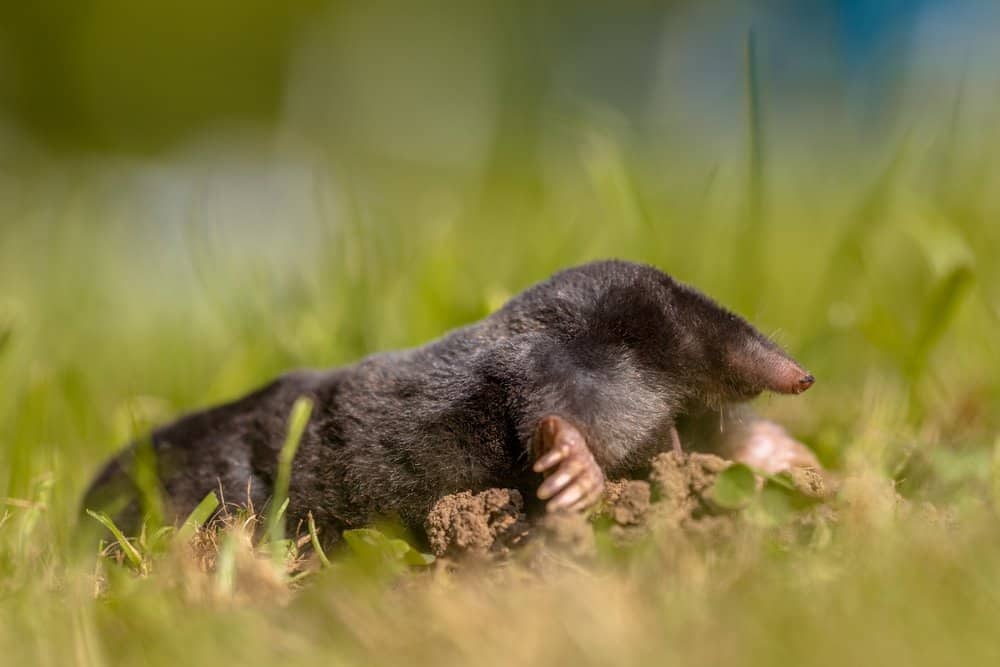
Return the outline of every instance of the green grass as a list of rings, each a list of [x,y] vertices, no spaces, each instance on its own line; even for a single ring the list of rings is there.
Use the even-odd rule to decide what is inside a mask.
[[[684,189],[685,157],[648,156],[637,138],[594,121],[541,182],[453,185],[415,170],[378,176],[376,193],[337,169],[316,173],[317,220],[286,229],[287,253],[247,246],[204,205],[193,204],[188,229],[167,239],[82,167],[61,182],[39,167],[35,188],[0,208],[0,568],[0,654],[9,665],[210,664],[606,664],[613,660],[687,664],[997,663],[995,629],[1000,621],[1000,469],[998,462],[1000,270],[996,163],[979,154],[949,154],[950,177],[927,187],[934,154],[909,143],[883,156],[838,156],[856,167],[834,185],[773,153],[752,163],[751,197],[768,201],[752,221],[754,258],[747,258],[746,175],[728,178],[730,163],[704,174],[705,188]],[[723,540],[661,535],[630,550],[614,550],[582,568],[555,568],[542,578],[475,570],[449,577],[389,536],[363,531],[319,569],[278,568],[253,554],[253,517],[234,517],[217,533],[180,529],[195,545],[151,528],[101,559],[74,539],[82,490],[103,459],[150,424],[245,392],[290,367],[344,364],[370,352],[418,344],[487,313],[506,297],[561,267],[607,255],[651,262],[715,295],[773,334],[819,377],[816,388],[798,398],[764,398],[759,410],[783,422],[849,480],[833,505],[841,518],[805,535],[753,522]],[[309,536],[288,545],[293,565],[308,553]],[[793,178],[758,173],[778,166],[799,174]]]

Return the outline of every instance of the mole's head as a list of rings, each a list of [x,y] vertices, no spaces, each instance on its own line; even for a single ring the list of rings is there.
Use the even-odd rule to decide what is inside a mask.
[[[769,339],[743,319],[720,306],[699,291],[678,282],[654,267],[613,260],[596,262],[565,271],[511,302],[502,317],[519,320],[524,328],[564,331],[566,338],[583,341],[581,354],[593,354],[594,349],[625,350],[650,372],[651,381],[660,382],[685,401],[711,406],[752,399],[765,390],[785,394],[798,394],[812,386],[815,379]]]
[[[726,403],[750,400],[765,390],[781,394],[799,394],[813,385],[816,379],[772,341],[741,317],[723,308],[699,291],[668,278],[667,291],[668,334],[674,341],[666,343],[677,356],[677,369],[695,391],[696,397],[705,404],[716,406]]]
[[[686,373],[700,400],[710,405],[749,400],[766,391],[784,394],[799,394],[813,385],[814,377],[790,357],[775,343],[742,318],[722,307],[698,291],[670,280],[668,311],[672,333],[675,338],[680,369]]]

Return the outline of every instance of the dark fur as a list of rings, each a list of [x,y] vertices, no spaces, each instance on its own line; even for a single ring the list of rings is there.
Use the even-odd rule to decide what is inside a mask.
[[[531,498],[541,478],[531,471],[530,439],[540,417],[558,413],[581,428],[596,459],[610,479],[633,473],[669,442],[669,430],[678,417],[756,396],[765,386],[752,363],[736,363],[747,349],[778,349],[742,319],[654,268],[620,261],[604,261],[566,270],[518,295],[493,315],[420,348],[371,356],[352,366],[327,372],[295,372],[236,402],[186,416],[152,434],[162,484],[173,516],[185,516],[209,490],[221,490],[226,502],[245,504],[248,498],[259,510],[269,498],[291,405],[300,394],[313,397],[316,406],[294,462],[288,514],[292,526],[311,511],[327,535],[386,516],[397,516],[413,527],[419,526],[432,503],[447,493],[515,485]],[[97,506],[119,492],[134,493],[128,474],[130,455],[113,460],[93,483],[84,504]],[[138,519],[136,502],[120,516],[127,522]]]

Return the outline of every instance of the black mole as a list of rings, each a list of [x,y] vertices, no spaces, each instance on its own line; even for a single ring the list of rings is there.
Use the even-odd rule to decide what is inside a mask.
[[[184,517],[212,489],[228,503],[265,505],[271,493],[291,406],[298,396],[310,396],[316,405],[293,464],[287,516],[293,526],[311,512],[327,537],[381,517],[396,516],[412,527],[419,527],[432,504],[447,493],[510,486],[547,501],[549,508],[584,509],[599,497],[605,479],[636,474],[663,445],[679,447],[687,423],[694,433],[710,422],[717,433],[722,407],[748,400],[762,392],[799,393],[813,384],[813,377],[743,319],[653,267],[615,260],[596,262],[565,270],[521,293],[488,317],[417,349],[374,355],[348,367],[324,372],[296,371],[235,402],[185,416],[151,433],[159,477],[171,516]],[[132,474],[135,446],[107,464],[84,498],[85,507],[109,507],[113,498],[129,503],[116,516],[127,525],[136,525],[140,512]],[[755,444],[745,428],[734,428],[744,438],[735,456],[779,461],[778,466],[816,462],[809,451],[786,436]]]

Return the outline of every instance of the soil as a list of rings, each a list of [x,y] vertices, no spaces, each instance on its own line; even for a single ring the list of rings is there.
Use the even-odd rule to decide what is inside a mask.
[[[528,528],[523,499],[518,490],[493,488],[476,494],[468,491],[446,496],[436,503],[426,518],[425,527],[432,552],[439,557],[504,555],[524,538]]]
[[[711,489],[719,473],[726,469],[732,463],[714,455],[697,453],[680,454],[672,451],[658,455],[652,459],[650,478],[660,520],[674,526],[679,526],[689,521],[713,512],[713,506],[706,496],[707,492]]]
[[[513,551],[531,542],[576,557],[587,557],[595,552],[595,525],[605,525],[614,543],[625,544],[639,539],[651,530],[678,529],[693,537],[733,531],[740,514],[712,504],[710,492],[718,475],[733,463],[717,456],[708,454],[666,452],[651,459],[649,479],[608,481],[602,502],[588,515],[576,513],[559,513],[530,517],[526,514],[524,501],[518,490],[494,488],[478,493],[464,492],[447,496],[437,502],[426,519],[425,525],[431,548],[436,556],[454,560],[470,557],[494,559],[507,557]],[[817,470],[796,469],[785,477],[806,498],[821,499],[829,495],[823,476]]]
[[[607,483],[605,493],[603,512],[617,524],[623,526],[641,525],[651,508],[651,490],[649,482],[638,480],[620,480]]]

